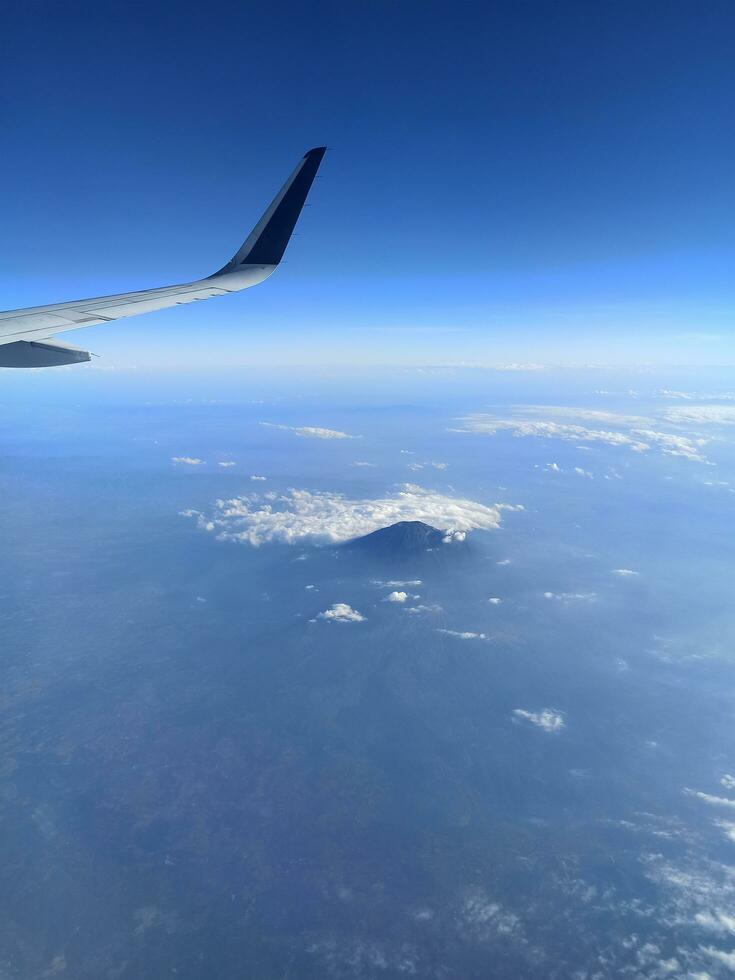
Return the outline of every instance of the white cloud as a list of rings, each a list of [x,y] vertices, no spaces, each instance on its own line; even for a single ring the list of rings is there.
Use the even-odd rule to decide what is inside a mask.
[[[562,440],[578,443],[602,443],[617,447],[625,447],[634,452],[640,453],[655,449],[666,455],[681,456],[693,461],[707,462],[700,450],[710,439],[698,435],[686,436],[659,431],[650,427],[651,421],[643,418],[583,410],[548,408],[543,410],[550,415],[587,420],[616,425],[625,430],[591,428],[567,421],[544,420],[525,417],[542,410],[532,408],[525,408],[516,412],[524,417],[502,418],[489,415],[477,414],[463,418],[464,428],[455,431],[491,435],[506,431],[517,437],[530,437]]]
[[[550,733],[559,732],[565,725],[563,714],[560,712],[550,708],[545,708],[539,712],[534,712],[519,708],[513,710],[514,721],[519,720],[528,722],[540,728],[544,731]]]
[[[236,463],[233,461],[221,461],[217,463],[219,464],[218,465],[223,468],[230,468],[236,466]]]
[[[496,565],[501,566],[506,566],[511,564],[511,560],[509,559],[502,559],[504,560],[500,560],[496,561]]]
[[[559,466],[556,462],[546,463],[545,469],[552,472],[557,472],[555,473],[561,472],[561,468]]]
[[[488,600],[489,603],[493,605],[498,605],[502,603],[502,599],[499,597],[490,597]]]
[[[685,407],[679,406],[667,409],[664,413],[664,417],[671,422],[684,425],[693,424],[707,424],[730,425],[735,424],[735,405],[689,405]]]
[[[514,936],[523,942],[523,932],[521,922],[515,914],[504,908],[497,902],[491,900],[481,888],[474,887],[467,890],[457,916],[462,931],[483,942],[495,942],[500,937]]]
[[[466,531],[453,529],[447,531],[442,539],[442,543],[447,544],[464,542],[466,539]]]
[[[543,593],[544,598],[548,600],[554,600],[566,602],[569,601],[590,601],[596,599],[596,593],[571,593],[567,592],[563,593],[556,593],[547,591]]]
[[[709,805],[714,806],[735,809],[735,800],[725,798],[686,788],[684,791],[685,794],[696,798]]]
[[[735,789],[735,777],[729,774],[724,774],[720,780],[720,784],[724,787],[728,789]]]
[[[263,482],[267,480],[268,479],[264,476],[260,475],[255,475],[255,474],[250,476],[250,480],[256,482]]]
[[[365,461],[353,461],[352,465],[356,467],[367,468],[373,468],[377,466],[377,464],[371,462]]]
[[[418,471],[424,469],[424,464],[415,462],[407,464],[407,468],[413,471]]]
[[[486,634],[467,631],[458,631],[447,629],[438,629],[437,632],[463,640],[476,640],[474,639],[486,640],[490,638]]]
[[[202,465],[206,462],[199,458],[182,456],[184,457],[172,457],[171,460],[172,464],[194,466]]]
[[[721,829],[728,840],[735,843],[735,823],[727,821],[719,820],[715,822],[720,829]]]
[[[372,584],[379,587],[392,588],[415,587],[422,585],[422,580],[413,579],[415,580],[391,580],[387,581],[373,580]]]
[[[443,611],[442,607],[437,604],[418,604],[420,605],[405,608],[405,611],[412,614],[435,613],[439,613]]]
[[[311,426],[291,426],[266,422],[261,422],[261,425],[282,430],[290,431],[300,437],[330,440],[352,439],[356,437],[340,431],[327,428]]]
[[[640,574],[637,571],[625,568],[620,568],[618,569],[613,569],[612,573],[620,577],[628,577],[637,576]]]
[[[707,947],[700,947],[702,952],[726,968],[730,972],[735,972],[735,952],[729,952],[721,950],[711,946]]]
[[[702,927],[714,932],[727,935],[735,935],[735,916],[719,909],[697,913],[695,916],[695,922]]]
[[[216,501],[215,514],[210,519],[194,512],[201,528],[216,532],[219,539],[247,543],[255,546],[276,541],[291,544],[308,540],[324,543],[338,543],[355,538],[400,521],[420,520],[434,526],[462,532],[473,529],[493,530],[500,526],[502,510],[523,510],[521,505],[496,504],[491,506],[426,490],[413,484],[404,484],[400,491],[391,496],[381,498],[356,500],[334,493],[292,489],[281,495],[258,496],[254,494]]]
[[[328,609],[318,614],[317,618],[326,620],[332,622],[363,622],[367,619],[348,604],[344,603],[335,603]]]
[[[385,597],[383,601],[394,603],[405,603],[408,597],[407,593],[403,591],[393,591]]]
[[[590,479],[594,479],[594,475],[590,472],[580,467],[574,466],[574,472],[578,475]]]
[[[432,462],[431,465],[434,468],[438,470],[445,470],[448,468],[449,464],[445,462]]]

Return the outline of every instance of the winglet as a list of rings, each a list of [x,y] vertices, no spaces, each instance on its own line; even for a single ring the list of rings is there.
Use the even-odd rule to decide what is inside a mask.
[[[234,271],[244,265],[275,266],[280,262],[293,231],[327,147],[316,147],[307,152],[267,209],[254,229],[233,258],[216,275]]]

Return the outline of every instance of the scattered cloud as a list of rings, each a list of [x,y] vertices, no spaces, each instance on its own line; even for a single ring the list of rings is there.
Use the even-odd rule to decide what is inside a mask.
[[[403,591],[393,591],[385,597],[383,601],[394,603],[405,603],[408,597],[407,593]]]
[[[353,461],[352,465],[356,467],[365,468],[374,468],[378,465],[372,462],[364,461]]]
[[[513,721],[527,722],[549,733],[553,733],[561,731],[565,726],[565,721],[562,713],[550,708],[544,708],[539,712],[535,712],[519,708],[513,709]]]
[[[560,593],[556,593],[549,591],[543,593],[544,598],[548,600],[555,600],[564,602],[571,601],[593,601],[596,597],[596,593],[592,592],[588,593],[572,593],[568,592]]]
[[[561,472],[561,468],[559,466],[556,462],[546,463],[545,469],[552,472],[556,473]]]
[[[352,439],[356,437],[338,430],[320,427],[310,426],[292,426],[267,422],[259,423],[264,426],[292,432],[301,437],[328,440]]]
[[[494,942],[503,937],[523,938],[523,930],[519,917],[496,902],[491,900],[481,888],[474,887],[467,890],[458,911],[457,920],[462,932],[481,942]]]
[[[250,480],[256,482],[263,482],[267,480],[268,479],[264,476],[260,475],[255,475],[255,474],[250,476]]]
[[[625,568],[619,568],[617,569],[613,569],[612,573],[620,577],[629,577],[638,576],[639,572],[631,569]]]
[[[228,468],[235,467],[236,463],[233,461],[220,461],[217,465],[223,468]]]
[[[202,529],[216,533],[219,539],[250,544],[256,546],[269,542],[297,543],[309,540],[319,543],[338,543],[355,538],[400,521],[420,520],[437,527],[450,529],[460,535],[470,529],[494,530],[499,527],[503,511],[523,510],[521,505],[495,504],[491,506],[426,490],[413,484],[405,484],[393,495],[375,499],[351,499],[336,493],[292,489],[281,495],[273,494],[261,496],[254,494],[216,501],[214,515],[207,517],[196,511],[187,512],[184,516],[194,516]]]
[[[651,428],[654,422],[644,418],[590,410],[547,407],[542,409],[530,406],[515,410],[515,417],[505,418],[483,414],[475,414],[462,419],[463,427],[454,431],[494,436],[505,430],[517,437],[527,437],[555,439],[577,443],[602,443],[617,447],[624,447],[638,453],[656,450],[666,455],[679,456],[700,462],[707,462],[700,449],[710,441],[707,437],[664,432]],[[579,424],[579,420],[617,426],[617,428],[593,428]],[[553,418],[541,419],[530,417],[542,411]]]
[[[503,600],[499,597],[490,597],[488,600],[489,603],[493,605],[497,605],[501,604]]]
[[[735,789],[735,777],[729,774],[724,774],[720,780],[720,784],[724,787],[728,789]]]
[[[362,622],[366,621],[366,617],[361,614],[346,603],[335,603],[328,609],[318,614],[316,618],[332,622]]]
[[[199,458],[183,456],[181,457],[171,457],[171,463],[178,465],[182,465],[195,466],[204,465],[205,461]]]
[[[437,604],[420,604],[415,606],[407,607],[405,611],[412,614],[435,613],[439,613],[443,611],[443,608]]]
[[[415,587],[422,585],[422,580],[415,579],[411,580],[388,580],[390,581],[373,580],[372,584],[379,587],[392,588]]]
[[[727,798],[720,797],[687,788],[683,791],[687,796],[692,796],[711,806],[721,807],[735,809],[735,800]]]
[[[680,425],[699,425],[703,424],[728,425],[735,425],[735,405],[686,405],[667,409],[663,414],[668,421]]]
[[[485,633],[481,633],[466,631],[459,631],[448,629],[437,629],[437,632],[463,640],[473,640],[477,639],[482,640],[488,640],[489,638]]]
[[[511,560],[509,559],[502,559],[504,560],[500,560],[496,561],[496,565],[501,566],[506,566],[511,564]]]
[[[724,951],[711,946],[707,947],[702,946],[701,949],[702,952],[723,966],[730,972],[735,973],[735,952]]]

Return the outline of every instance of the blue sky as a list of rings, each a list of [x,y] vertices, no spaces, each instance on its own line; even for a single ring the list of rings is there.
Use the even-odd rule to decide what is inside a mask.
[[[103,355],[105,366],[147,365],[179,368],[247,364],[487,364],[505,362],[733,364],[735,147],[730,111],[735,97],[734,8],[730,2],[674,3],[379,3],[363,4],[153,4],[29,3],[6,11],[3,34],[3,230],[0,239],[0,307],[11,308],[183,280],[213,271],[235,250],[302,151],[323,142],[331,148],[282,270],[265,285],[230,299],[89,330],[68,338]]]

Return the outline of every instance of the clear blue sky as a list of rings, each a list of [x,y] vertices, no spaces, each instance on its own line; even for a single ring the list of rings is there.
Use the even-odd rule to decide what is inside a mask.
[[[735,5],[730,0],[627,2],[374,2],[366,3],[65,3],[29,1],[4,10],[0,48],[2,99],[0,309],[186,280],[213,271],[231,255],[304,149],[325,142],[331,149],[283,269],[266,284],[235,297],[66,336],[104,355],[106,364],[337,362],[436,363],[522,361],[735,363],[735,118]]]

